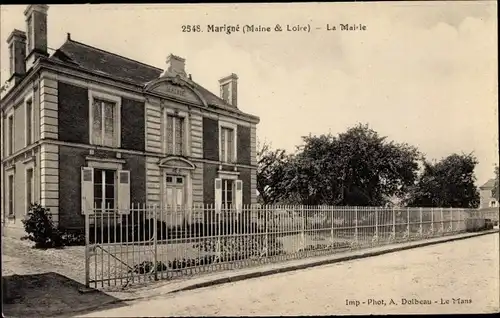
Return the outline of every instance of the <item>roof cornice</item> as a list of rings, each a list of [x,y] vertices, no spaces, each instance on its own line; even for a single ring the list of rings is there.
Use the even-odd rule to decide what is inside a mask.
[[[86,80],[100,83],[112,86],[138,94],[155,96],[154,97],[168,98],[164,96],[159,96],[150,92],[146,92],[144,85],[140,85],[135,82],[105,74],[94,72],[84,68],[49,59],[45,57],[42,57],[36,61],[34,65],[18,85],[11,89],[0,102],[0,108],[4,109],[4,105],[9,104],[12,98],[18,94],[36,75],[44,70],[49,70],[66,75],[73,76]],[[236,112],[231,112],[214,106],[212,107],[207,107],[202,109],[221,114],[227,116],[246,120],[257,125],[260,121],[260,118],[240,111]],[[197,105],[191,105],[194,107],[200,107]],[[178,101],[172,98],[171,101]]]

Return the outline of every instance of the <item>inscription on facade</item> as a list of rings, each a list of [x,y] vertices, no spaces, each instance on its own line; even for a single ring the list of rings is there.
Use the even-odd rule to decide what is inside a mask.
[[[202,105],[202,103],[200,99],[189,87],[185,86],[176,85],[175,83],[167,83],[163,82],[151,89],[151,91],[164,95],[167,95],[193,103],[193,104]]]
[[[168,85],[164,86],[165,91],[172,94],[180,96],[185,97],[186,93],[185,89],[183,88],[171,85]]]

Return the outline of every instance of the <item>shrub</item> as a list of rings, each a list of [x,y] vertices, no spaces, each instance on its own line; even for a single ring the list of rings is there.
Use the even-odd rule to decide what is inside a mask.
[[[150,261],[143,261],[142,263],[134,265],[134,267],[128,272],[131,273],[141,274],[152,273],[154,270],[154,263]],[[156,271],[159,272],[167,270],[167,266],[162,262],[157,260],[156,265]]]
[[[217,260],[215,256],[206,255],[201,257],[189,259],[179,259],[175,258],[174,260],[168,261],[168,268],[174,270],[178,270],[186,268],[194,267],[212,264],[212,263]]]
[[[29,240],[35,243],[35,248],[41,248],[60,247],[64,245],[63,239],[61,233],[54,224],[51,218],[50,210],[38,204],[32,204],[25,219],[22,221]]]
[[[201,243],[194,244],[194,248],[199,248],[202,252],[215,253],[218,251],[217,245],[220,240],[220,262],[229,261],[242,260],[257,257],[263,257],[266,253],[266,238],[262,235],[254,235],[252,236],[225,237],[217,238],[212,238],[206,239]],[[272,256],[284,254],[283,244],[274,237],[270,235],[267,239],[267,256]]]
[[[85,234],[80,233],[64,232],[62,235],[63,245],[66,246],[80,246],[85,245]]]

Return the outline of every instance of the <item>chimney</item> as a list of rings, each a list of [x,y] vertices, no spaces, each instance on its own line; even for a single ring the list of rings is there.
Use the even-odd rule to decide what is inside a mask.
[[[25,58],[26,56],[26,33],[20,30],[14,29],[9,36],[7,40],[8,47],[9,51],[9,60],[10,64],[9,73],[9,82],[13,81],[15,85],[22,79],[26,72]]]
[[[178,56],[176,56],[172,54],[170,54],[167,58],[166,63],[166,67],[163,73],[162,73],[161,77],[166,76],[175,76],[179,75],[184,78],[188,75],[186,74],[185,69],[185,59]]]
[[[44,4],[36,4],[34,5],[29,5],[24,12],[26,19],[27,40],[26,53],[27,54],[26,61],[26,69],[29,70],[34,64],[39,57],[47,57],[49,56],[47,48],[47,16],[48,6]]]
[[[232,73],[232,74],[223,78],[219,80],[220,88],[220,97],[229,104],[235,107],[237,107],[237,83],[238,77],[236,74]]]

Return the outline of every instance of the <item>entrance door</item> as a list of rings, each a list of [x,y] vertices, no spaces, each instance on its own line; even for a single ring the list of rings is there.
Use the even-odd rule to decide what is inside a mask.
[[[166,222],[173,225],[179,225],[183,223],[184,217],[186,213],[185,208],[185,176],[170,175],[166,175],[165,184],[164,205],[167,212],[165,215],[167,219],[166,218]]]

